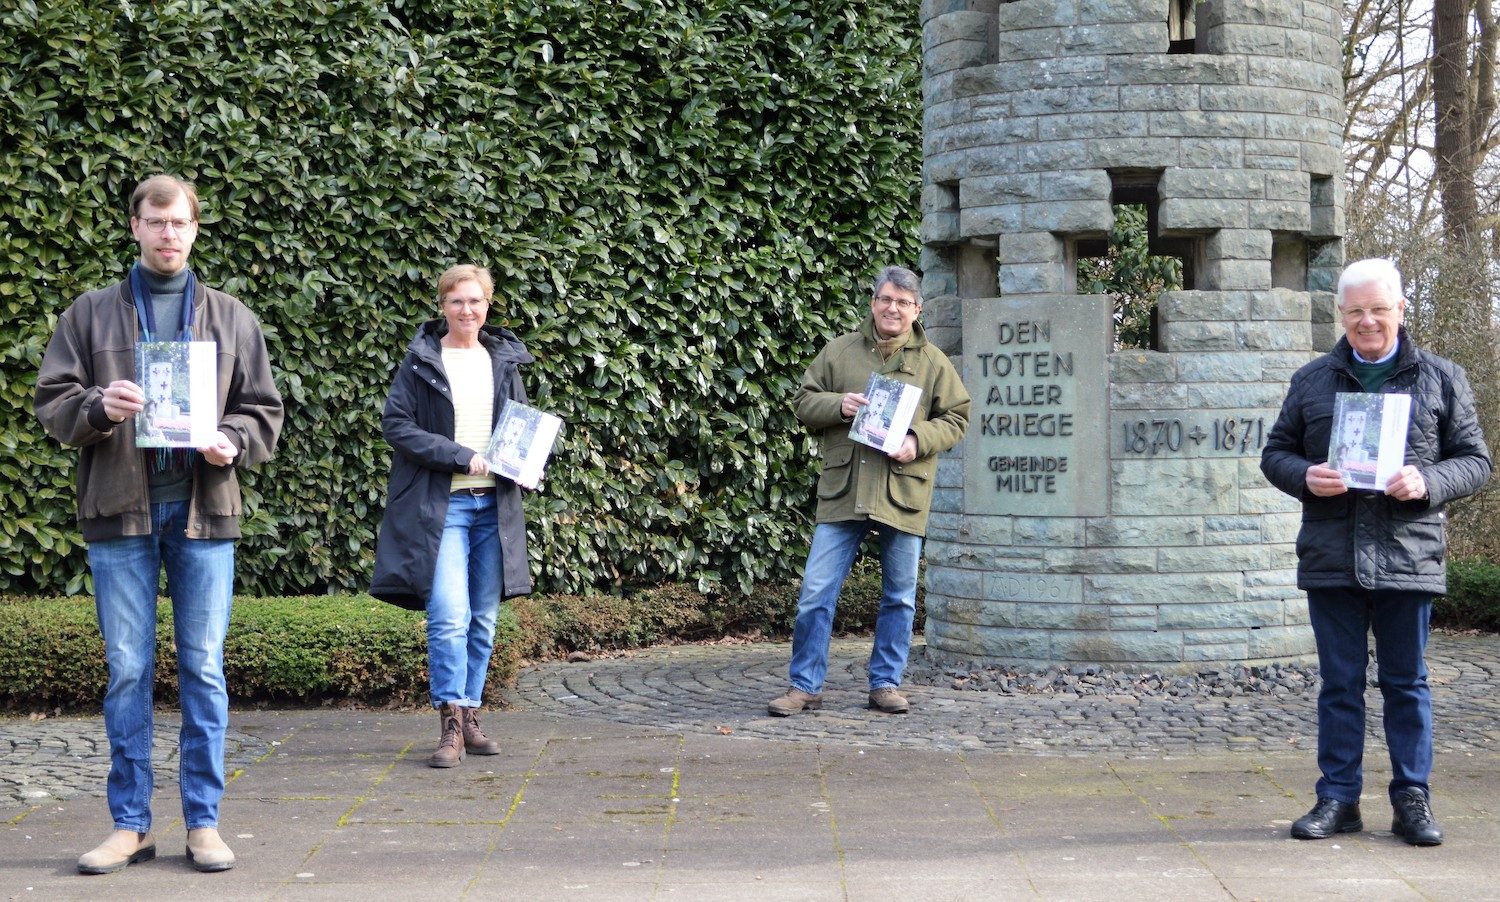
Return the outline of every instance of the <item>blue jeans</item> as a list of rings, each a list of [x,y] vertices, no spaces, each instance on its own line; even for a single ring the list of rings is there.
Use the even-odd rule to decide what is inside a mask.
[[[492,494],[476,496],[462,490],[450,496],[431,594],[427,604],[428,655],[431,703],[435,708],[447,703],[469,708],[479,708],[492,650],[500,600],[501,553],[496,495]]]
[[[900,685],[911,642],[922,537],[874,521],[856,520],[817,524],[804,574],[794,631],[792,656],[789,668],[790,683],[796,688],[815,695],[821,692],[828,665],[828,651],[836,600],[865,536],[873,530],[879,543],[882,579],[882,594],[869,666],[869,690]]]
[[[1432,714],[1424,656],[1433,597],[1426,593],[1335,588],[1308,590],[1309,610],[1319,659],[1321,682],[1318,700],[1318,763],[1322,775],[1317,784],[1316,795],[1354,804],[1359,800],[1363,783],[1362,761],[1365,735],[1365,695],[1367,660],[1367,632],[1374,630],[1379,688],[1383,698],[1384,729],[1393,773],[1388,790],[1391,796],[1405,787],[1419,787],[1426,793],[1432,764]]]
[[[223,671],[223,647],[232,605],[234,549],[233,539],[188,539],[185,534],[189,501],[151,504],[153,534],[92,542],[88,547],[99,622],[105,645],[110,680],[104,701],[105,727],[112,757],[106,792],[115,828],[146,833],[151,827],[153,707],[159,574],[165,565],[172,606],[182,720],[179,737],[180,791],[186,828],[217,827],[219,802],[224,790],[224,737],[228,722],[228,697]]]

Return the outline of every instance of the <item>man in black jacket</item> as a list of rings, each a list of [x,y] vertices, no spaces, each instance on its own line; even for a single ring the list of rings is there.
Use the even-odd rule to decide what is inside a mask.
[[[1478,491],[1490,476],[1491,464],[1464,369],[1417,347],[1401,325],[1405,307],[1399,271],[1389,260],[1371,259],[1349,264],[1338,283],[1338,304],[1346,333],[1333,350],[1297,371],[1262,456],[1261,470],[1275,486],[1302,501],[1303,515],[1297,543],[1299,588],[1306,589],[1320,667],[1317,803],[1290,831],[1298,839],[1318,839],[1363,829],[1360,811],[1368,632],[1373,631],[1392,775],[1388,790],[1394,812],[1392,831],[1411,845],[1440,845],[1443,836],[1430,808],[1428,781],[1432,760],[1432,718],[1424,654],[1433,597],[1446,591],[1444,505]],[[1351,490],[1338,471],[1327,466],[1337,392],[1406,393],[1412,399],[1404,462],[1380,490]]]

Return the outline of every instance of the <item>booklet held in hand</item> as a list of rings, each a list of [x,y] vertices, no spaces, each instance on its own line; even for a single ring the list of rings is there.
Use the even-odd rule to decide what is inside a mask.
[[[1338,471],[1349,488],[1383,491],[1389,478],[1403,466],[1411,402],[1411,395],[1398,393],[1338,392],[1336,396],[1327,465]]]
[[[136,414],[136,446],[143,448],[200,448],[213,444],[217,430],[217,365],[216,343],[211,341],[160,341],[156,342],[138,342],[136,346],[136,373],[145,397],[144,409]]]
[[[857,412],[850,426],[850,439],[878,449],[889,455],[899,450],[914,417],[922,392],[921,388],[873,372],[864,393],[868,403]]]
[[[539,482],[562,423],[560,418],[508,398],[503,407],[484,456],[493,474],[505,477],[529,489],[535,489]]]

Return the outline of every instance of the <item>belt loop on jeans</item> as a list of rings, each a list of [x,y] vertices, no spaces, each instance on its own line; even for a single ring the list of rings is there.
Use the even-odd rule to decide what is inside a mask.
[[[492,486],[478,488],[474,487],[455,489],[451,494],[455,495],[462,494],[467,494],[477,497],[493,494],[496,489]]]

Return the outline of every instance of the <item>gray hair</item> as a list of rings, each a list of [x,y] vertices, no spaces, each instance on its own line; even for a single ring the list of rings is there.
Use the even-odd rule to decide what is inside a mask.
[[[1368,258],[1348,264],[1344,269],[1337,284],[1337,305],[1342,308],[1347,290],[1371,285],[1375,285],[1383,289],[1393,304],[1399,305],[1404,299],[1401,274],[1393,261],[1383,258]]]
[[[919,307],[923,301],[920,278],[911,270],[898,266],[886,266],[877,274],[871,296],[878,296],[881,288],[887,284],[892,285],[900,290],[912,293]]]

